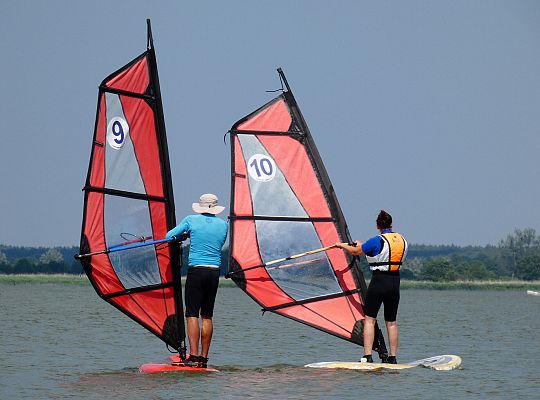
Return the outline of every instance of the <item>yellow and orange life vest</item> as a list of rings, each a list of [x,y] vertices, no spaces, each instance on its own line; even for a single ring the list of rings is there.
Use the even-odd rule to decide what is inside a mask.
[[[396,232],[391,232],[378,235],[382,240],[383,246],[381,252],[374,257],[366,256],[368,262],[371,270],[390,271],[398,271],[406,257],[408,245],[404,237],[400,234]]]

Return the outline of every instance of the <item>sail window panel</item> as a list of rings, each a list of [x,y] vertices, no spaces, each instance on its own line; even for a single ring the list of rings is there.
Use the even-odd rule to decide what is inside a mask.
[[[243,157],[247,162],[246,166],[248,173],[249,187],[251,195],[253,211],[253,215],[266,216],[293,217],[309,217],[286,180],[284,174],[268,152],[255,135],[239,135],[238,137],[241,145]]]
[[[312,160],[309,155],[309,149],[301,142],[288,136],[271,135],[267,136],[262,135],[257,137],[268,153],[272,155],[273,159],[284,174],[288,184],[292,189],[297,198],[301,201],[302,206],[307,213],[312,217],[331,217],[331,213],[318,176],[319,172],[316,170]]]
[[[130,125],[124,113],[123,107],[119,96],[111,93],[106,93],[106,131],[105,176],[105,187],[118,190],[137,193],[146,193],[139,167],[130,133]]]
[[[337,281],[325,252],[321,252],[307,256],[270,265],[266,269],[278,286],[291,297],[296,300],[300,300],[337,293],[342,291]],[[311,222],[285,221],[266,221],[260,220],[255,222],[261,258],[264,263],[309,251],[321,247],[321,242]]]
[[[110,262],[110,260],[107,254],[100,254],[98,255],[92,256],[92,268],[91,275],[98,289],[98,293],[106,294],[105,295],[121,291],[125,289],[122,283],[118,278]]]
[[[114,196],[106,195],[104,207],[105,217],[105,235],[108,248],[112,248],[136,241],[154,240],[152,231],[152,227],[148,205],[146,201]],[[154,246],[146,246],[137,248],[110,253],[109,257],[116,274],[126,289],[162,283]]]

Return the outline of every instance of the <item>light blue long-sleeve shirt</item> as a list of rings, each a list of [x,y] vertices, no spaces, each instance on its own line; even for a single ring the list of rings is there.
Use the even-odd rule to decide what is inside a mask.
[[[189,266],[199,265],[214,266],[220,266],[221,262],[221,250],[225,242],[228,231],[228,223],[212,214],[196,214],[186,216],[177,226],[167,233],[166,237],[179,236],[184,232],[188,234],[190,238],[190,249],[188,262]]]

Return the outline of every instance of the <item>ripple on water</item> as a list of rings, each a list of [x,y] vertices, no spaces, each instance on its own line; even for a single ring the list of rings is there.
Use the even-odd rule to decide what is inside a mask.
[[[462,369],[446,372],[417,368],[404,371],[370,372],[302,368],[309,362],[337,360],[356,360],[362,355],[362,348],[306,326],[270,313],[261,316],[260,308],[237,288],[221,288],[218,294],[214,338],[209,361],[222,372],[213,374],[187,373],[140,374],[137,367],[142,363],[160,361],[168,355],[162,343],[150,333],[98,298],[90,286],[46,285],[35,284],[19,285],[1,285],[3,318],[0,345],[0,383],[3,387],[2,398],[83,398],[87,399],[118,398],[138,398],[169,399],[182,397],[243,399],[250,398],[294,399],[298,398],[383,399],[398,393],[400,399],[409,399],[451,396],[455,398],[506,398],[509,392],[515,397],[534,398],[539,390],[538,370],[540,320],[533,317],[540,306],[538,299],[518,292],[404,290],[398,318],[401,343],[399,361],[407,361],[439,354],[459,354],[463,359]]]

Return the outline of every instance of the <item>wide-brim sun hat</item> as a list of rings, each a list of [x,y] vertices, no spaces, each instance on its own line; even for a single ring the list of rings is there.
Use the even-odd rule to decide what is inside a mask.
[[[218,197],[213,194],[204,194],[201,195],[198,203],[192,203],[192,208],[195,212],[200,214],[205,213],[213,214],[215,215],[221,213],[226,207],[218,205]]]

